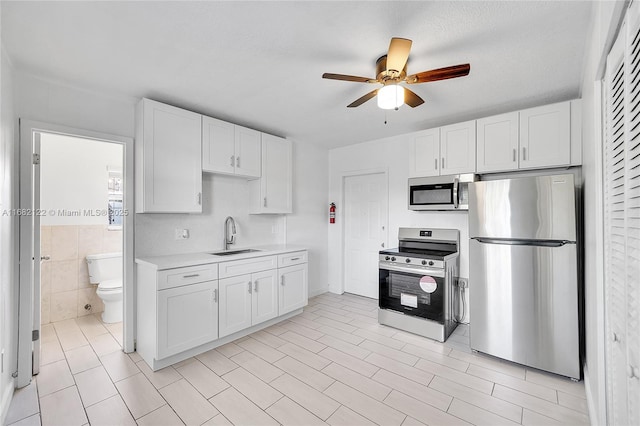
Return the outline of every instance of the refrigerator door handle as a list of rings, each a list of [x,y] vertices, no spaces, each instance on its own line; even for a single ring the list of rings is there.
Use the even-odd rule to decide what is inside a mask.
[[[576,244],[576,241],[562,240],[526,240],[494,238],[472,237],[471,239],[475,240],[481,243],[490,244],[516,245],[529,246],[554,247],[561,247],[567,244]]]

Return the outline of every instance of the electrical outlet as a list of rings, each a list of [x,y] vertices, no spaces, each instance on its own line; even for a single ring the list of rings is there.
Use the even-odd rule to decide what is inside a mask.
[[[457,283],[458,287],[463,288],[467,288],[468,286],[468,279],[466,278],[457,278]]]
[[[187,239],[190,237],[189,230],[190,229],[175,229],[175,239],[178,240]]]

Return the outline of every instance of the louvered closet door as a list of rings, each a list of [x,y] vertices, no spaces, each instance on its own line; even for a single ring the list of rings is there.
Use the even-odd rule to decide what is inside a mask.
[[[620,37],[614,45],[607,61],[607,106],[606,110],[607,128],[607,135],[603,155],[604,164],[605,228],[605,290],[607,341],[607,385],[609,424],[627,424],[626,420],[628,412],[625,368],[626,364],[626,298],[625,273],[624,178],[625,114],[625,80],[624,37]]]
[[[607,399],[609,423],[617,425],[640,425],[640,329],[639,325],[640,259],[640,5],[635,1],[629,9],[623,26],[607,60],[606,89],[606,115],[607,131],[604,150],[605,277],[606,328]]]
[[[628,13],[627,38],[625,60],[627,64],[627,84],[628,88],[627,115],[627,136],[625,142],[625,187],[626,273],[627,331],[627,361],[628,424],[640,425],[640,326],[639,322],[640,296],[640,5],[636,0],[629,9]]]

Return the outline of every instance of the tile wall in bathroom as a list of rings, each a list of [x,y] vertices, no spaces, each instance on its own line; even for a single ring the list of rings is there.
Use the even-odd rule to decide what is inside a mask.
[[[89,283],[88,271],[85,256],[91,254],[118,252],[122,251],[122,230],[110,230],[104,225],[61,225],[59,226],[41,226],[41,256],[49,255],[51,260],[41,261],[41,323],[44,324],[82,316],[103,311],[103,305],[96,293],[97,286]],[[87,304],[91,305],[91,310],[84,309]]]

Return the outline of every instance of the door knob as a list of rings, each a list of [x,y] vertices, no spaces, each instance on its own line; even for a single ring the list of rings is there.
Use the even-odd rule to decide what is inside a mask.
[[[45,256],[41,256],[41,261],[44,260],[50,260],[50,256],[48,255],[43,255]]]
[[[385,246],[384,241],[381,245],[382,248],[386,247]]]

